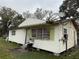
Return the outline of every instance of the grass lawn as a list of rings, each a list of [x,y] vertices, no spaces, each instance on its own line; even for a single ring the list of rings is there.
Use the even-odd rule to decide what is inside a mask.
[[[60,56],[55,56],[51,53],[50,53],[43,51],[36,51],[34,50],[35,51],[25,52],[21,53],[23,52],[14,52],[9,49],[13,49],[20,46],[14,43],[6,42],[4,39],[0,38],[0,59],[79,59],[79,49],[75,50],[74,50],[70,53],[66,53],[66,57],[64,54]],[[69,54],[72,54],[72,56],[69,56]]]

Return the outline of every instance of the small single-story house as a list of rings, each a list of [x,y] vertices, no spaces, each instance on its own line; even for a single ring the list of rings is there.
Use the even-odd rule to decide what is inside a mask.
[[[33,47],[36,48],[44,50],[55,53],[60,53],[64,51],[66,51],[66,49],[69,49],[75,46],[76,44],[77,46],[77,33],[76,29],[75,22],[74,22],[71,20],[65,20],[51,21],[47,22],[49,21],[46,21],[34,18],[29,18],[27,19],[19,25],[17,29],[10,29],[9,32],[9,41],[10,41],[22,44],[28,44],[26,43],[30,40],[28,39],[33,39],[34,40]]]

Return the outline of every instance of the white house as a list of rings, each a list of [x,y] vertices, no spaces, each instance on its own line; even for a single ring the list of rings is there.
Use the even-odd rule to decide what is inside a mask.
[[[75,46],[76,44],[77,46],[77,33],[75,25],[75,24],[76,23],[71,20],[67,20],[63,21],[65,20],[61,20],[55,21],[47,22],[43,20],[33,18],[29,18],[27,19],[19,25],[17,29],[13,29],[9,30],[9,41],[10,41],[22,44],[26,44],[29,40],[29,39],[33,39],[34,40],[33,47],[44,50],[49,51],[55,53],[60,53],[66,50],[67,49],[69,49]]]

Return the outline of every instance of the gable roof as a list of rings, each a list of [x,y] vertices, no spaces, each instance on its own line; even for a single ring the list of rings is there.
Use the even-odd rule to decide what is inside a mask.
[[[46,24],[46,21],[34,18],[29,18],[27,19],[18,26],[19,27],[24,27],[31,26],[35,25]]]

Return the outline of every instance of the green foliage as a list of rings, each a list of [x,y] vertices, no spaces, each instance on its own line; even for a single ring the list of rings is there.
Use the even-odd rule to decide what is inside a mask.
[[[12,17],[12,21],[11,19],[9,23],[11,26],[11,27],[16,28],[14,27],[18,27],[19,24],[25,20],[22,16],[22,15],[19,14],[17,15],[13,18]]]
[[[44,10],[39,8],[38,7],[34,13],[34,15],[35,15],[37,19],[42,19],[49,13],[50,14],[54,13],[53,12],[49,10]],[[50,18],[50,15],[49,16]]]
[[[62,18],[65,18],[70,17],[68,18],[72,17],[75,18],[79,18],[79,12],[77,10],[79,7],[79,0],[64,0],[62,5],[60,7],[60,11],[58,12],[64,12],[66,14],[65,17]]]
[[[23,19],[22,15],[18,14],[16,11],[11,9],[12,8],[5,7],[1,7],[0,10],[0,18],[1,16],[0,25],[0,36],[7,35],[9,30],[9,25],[16,26],[23,21]]]

